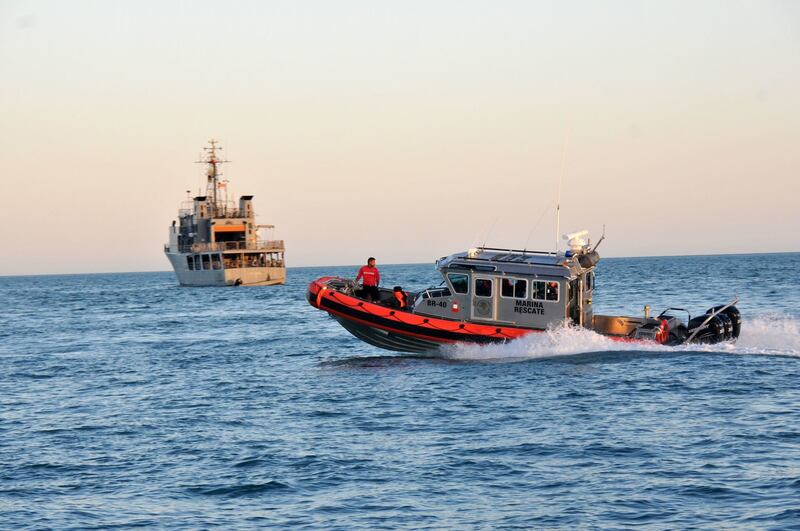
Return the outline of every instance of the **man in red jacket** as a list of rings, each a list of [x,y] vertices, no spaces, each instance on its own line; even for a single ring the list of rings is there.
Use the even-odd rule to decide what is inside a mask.
[[[379,271],[375,266],[375,257],[369,257],[366,265],[361,267],[356,278],[356,283],[363,278],[362,286],[366,299],[371,302],[380,302],[380,296],[378,288],[380,281],[380,275]]]

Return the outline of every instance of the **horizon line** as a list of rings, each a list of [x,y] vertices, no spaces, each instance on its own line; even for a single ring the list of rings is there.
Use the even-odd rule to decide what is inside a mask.
[[[671,258],[694,257],[736,256],[763,255],[798,254],[800,251],[775,251],[771,252],[752,252],[730,253],[681,254],[673,255],[637,255],[601,257],[601,260],[616,259],[643,258]],[[8,274],[0,275],[0,278],[21,277],[62,276],[95,275],[128,274],[159,273],[174,273],[174,271],[168,270],[146,270],[142,271],[112,271],[90,272],[62,273],[16,274]],[[364,264],[324,264],[320,265],[290,266],[285,269],[301,269],[331,267],[358,267]],[[404,262],[402,263],[389,263],[381,264],[381,266],[424,265],[429,265],[436,262]]]

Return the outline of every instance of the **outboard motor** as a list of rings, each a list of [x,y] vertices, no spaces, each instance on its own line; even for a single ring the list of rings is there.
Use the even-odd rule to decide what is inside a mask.
[[[717,316],[723,324],[724,330],[724,341],[728,341],[728,340],[732,339],[733,335],[732,329],[733,329],[732,321],[730,319],[728,315],[723,312],[718,314]],[[709,316],[709,313],[705,314]]]
[[[669,334],[665,345],[678,345],[686,342],[711,344],[726,341],[736,340],[739,336],[741,329],[741,315],[738,309],[732,304],[739,301],[737,297],[728,305],[721,305],[710,308],[705,314],[692,318],[687,310],[680,308],[668,308],[659,315],[658,319],[669,317],[669,313],[674,311],[685,312],[689,320],[685,326],[681,321],[674,322],[669,320]],[[638,328],[646,328],[646,324]]]
[[[741,330],[741,312],[734,306],[730,306],[724,310],[718,315],[725,316],[730,320],[731,332],[729,339],[736,339],[739,337]],[[713,313],[724,306],[715,306],[706,311],[706,315]]]
[[[702,326],[696,334],[694,338],[695,342],[712,344],[725,340],[725,325],[719,315],[712,318],[703,326],[704,321],[707,319],[707,315],[701,315],[690,320],[687,327],[692,330]]]

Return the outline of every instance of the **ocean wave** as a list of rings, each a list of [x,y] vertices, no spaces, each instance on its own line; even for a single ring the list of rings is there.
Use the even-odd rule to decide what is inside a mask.
[[[197,486],[188,488],[187,491],[193,494],[197,494],[209,496],[238,497],[256,495],[269,491],[278,490],[291,489],[290,485],[277,481],[271,480],[263,483],[257,483],[234,485],[217,485]]]

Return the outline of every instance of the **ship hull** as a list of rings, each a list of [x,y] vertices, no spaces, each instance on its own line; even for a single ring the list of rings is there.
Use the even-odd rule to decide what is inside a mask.
[[[257,267],[190,270],[187,265],[187,254],[181,253],[171,253],[167,252],[166,255],[172,266],[180,285],[204,287],[245,286],[262,286],[284,284],[286,277],[286,270],[282,267]]]
[[[314,307],[327,312],[349,332],[358,339],[378,347],[393,351],[421,353],[436,351],[442,346],[460,343],[486,344],[491,343],[500,343],[532,333],[544,331],[503,326],[496,326],[442,319],[389,308],[383,305],[371,303],[326,287],[326,282],[331,277],[326,277],[310,283],[307,295],[308,302]]]

